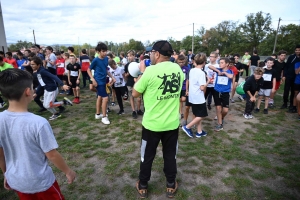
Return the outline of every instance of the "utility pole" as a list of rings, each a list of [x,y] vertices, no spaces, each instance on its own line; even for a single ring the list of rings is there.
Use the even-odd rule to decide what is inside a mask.
[[[193,24],[193,31],[192,44],[192,55],[194,52],[194,22]]]
[[[278,25],[276,33],[274,46],[273,51],[274,54],[275,52],[277,42],[277,38],[280,24],[280,21],[283,19],[279,18]]]
[[[33,30],[33,34],[34,40],[34,44],[36,44],[35,33],[34,32],[34,28]]]

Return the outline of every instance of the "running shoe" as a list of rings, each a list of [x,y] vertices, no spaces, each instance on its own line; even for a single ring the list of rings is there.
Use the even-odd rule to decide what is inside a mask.
[[[132,117],[135,119],[139,118],[138,117],[136,112],[134,110],[132,113]]]
[[[166,197],[170,198],[174,198],[176,192],[178,187],[178,183],[176,181],[173,183],[168,183],[168,181],[166,185],[167,185]]]
[[[264,109],[263,113],[266,114],[268,114],[268,109]]]
[[[207,131],[206,133],[203,129],[201,133],[196,132],[198,133],[195,134],[197,138],[199,138],[203,136],[207,136]]]
[[[245,119],[249,119],[249,115],[245,113],[243,115]]]
[[[103,124],[108,125],[110,124],[110,122],[107,117],[106,115],[105,117],[103,117],[101,121],[102,121]]]
[[[223,130],[223,125],[219,125],[221,124],[217,125],[215,128],[215,131],[219,132],[219,131]]]
[[[139,110],[137,112],[138,115],[143,115],[145,113],[143,111]]]
[[[244,101],[243,97],[240,95],[237,97],[242,101]]]
[[[63,101],[65,105],[68,105],[73,106],[72,100],[71,102],[67,97],[64,97]]]
[[[116,114],[121,115],[125,114],[124,111],[125,110],[121,110]]]
[[[143,198],[141,199],[146,198],[148,197],[147,185],[145,186],[141,186],[139,180],[136,184],[136,190],[138,191],[140,198]]]
[[[182,129],[189,137],[193,138],[193,134],[191,130],[192,129],[189,129],[185,126],[183,126]]]
[[[50,120],[54,120],[62,116],[61,115],[60,113],[56,113],[58,114],[54,114],[48,119]]]

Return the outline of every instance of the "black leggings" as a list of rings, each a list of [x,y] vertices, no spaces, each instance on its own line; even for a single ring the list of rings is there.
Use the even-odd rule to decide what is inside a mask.
[[[0,103],[3,103],[4,102],[2,98],[1,97],[0,95]]]
[[[292,107],[293,106],[293,102],[295,91],[294,87],[295,85],[295,79],[287,78],[286,77],[284,88],[283,100],[284,104],[287,104],[289,99],[290,105],[288,106]],[[289,91],[290,93],[290,100],[289,97]]]
[[[86,81],[90,80],[89,79],[89,77],[87,71],[82,71],[82,77],[83,83],[83,87],[86,87]]]
[[[115,91],[118,104],[121,111],[124,111],[122,96],[124,95],[126,90],[125,91],[125,86],[123,87],[115,87],[113,88]]]

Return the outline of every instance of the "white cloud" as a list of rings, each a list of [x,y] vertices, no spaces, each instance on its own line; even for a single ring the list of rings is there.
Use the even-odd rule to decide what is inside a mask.
[[[284,21],[284,19],[295,20],[296,7],[291,5],[296,5],[296,0],[289,2],[289,4],[283,4],[278,0],[275,1],[269,0],[262,2],[257,0],[249,1],[235,1],[231,0],[223,1],[192,1],[172,0],[164,1],[154,0],[150,1],[142,0],[116,1],[103,1],[89,0],[81,1],[77,0],[69,1],[55,0],[38,2],[35,0],[28,0],[24,1],[18,0],[5,0],[1,2],[7,39],[8,42],[15,42],[19,40],[33,41],[32,29],[35,30],[37,43],[44,44],[69,44],[86,43],[96,44],[97,41],[127,42],[131,38],[144,42],[147,40],[153,41],[159,39],[165,39],[172,37],[179,40],[188,35],[192,35],[192,23],[195,23],[195,31],[202,26],[208,29],[225,20],[239,21],[242,22],[246,20],[245,16],[250,13],[255,13],[261,10],[272,15],[274,29],[277,25],[276,21],[280,17],[283,19],[282,24],[292,23],[292,21]]]

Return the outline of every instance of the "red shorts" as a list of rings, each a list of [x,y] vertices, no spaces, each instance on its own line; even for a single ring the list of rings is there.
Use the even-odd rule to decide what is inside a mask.
[[[276,81],[275,90],[277,91],[280,87],[281,81]]]
[[[22,193],[18,191],[16,191],[20,199],[21,200],[65,200],[65,199],[61,192],[58,184],[56,180],[51,187],[47,190],[43,192],[33,193],[35,194],[30,194]]]

